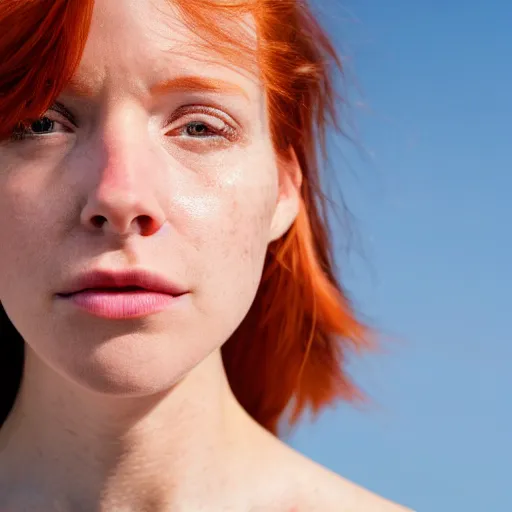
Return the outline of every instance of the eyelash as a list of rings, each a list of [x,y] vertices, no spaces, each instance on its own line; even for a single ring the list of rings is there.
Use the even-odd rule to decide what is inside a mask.
[[[209,132],[213,132],[213,135],[199,136],[194,136],[188,135],[187,138],[194,139],[216,139],[221,136],[229,141],[234,141],[237,136],[237,130],[233,128],[224,121],[224,125],[221,129],[215,128],[208,123],[200,120],[193,120],[179,127],[180,134],[192,126],[204,125]],[[47,133],[39,134],[30,133],[30,124],[46,119],[53,123],[64,124],[57,120],[49,118],[46,114],[40,118],[33,121],[29,124],[21,123],[13,130],[11,137],[11,141],[16,142],[32,139],[32,140],[47,136]],[[189,115],[209,113],[208,109],[204,107],[188,114]],[[180,117],[175,115],[165,124],[169,124]],[[169,130],[166,135],[171,132]],[[63,117],[68,117],[62,114]],[[48,113],[52,111],[51,108]]]
[[[179,132],[183,132],[187,130],[191,126],[203,125],[207,127],[208,131],[213,132],[213,135],[199,136],[194,137],[194,136],[189,135],[186,137],[193,139],[205,139],[223,137],[229,140],[233,140],[236,135],[236,130],[231,127],[225,123],[221,129],[215,128],[206,122],[202,121],[191,121],[179,127]],[[171,132],[166,132],[167,134]]]

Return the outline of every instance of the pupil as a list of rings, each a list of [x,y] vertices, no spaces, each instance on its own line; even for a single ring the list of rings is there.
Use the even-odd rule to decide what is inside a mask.
[[[44,133],[49,131],[53,128],[54,122],[46,117],[44,117],[32,123],[31,127],[31,131],[34,133]]]
[[[188,134],[191,135],[195,135],[204,133],[207,129],[205,125],[200,123],[194,123],[196,124],[191,124],[188,128]]]

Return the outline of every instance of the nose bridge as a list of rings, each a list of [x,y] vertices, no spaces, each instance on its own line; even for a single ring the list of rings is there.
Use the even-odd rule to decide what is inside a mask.
[[[152,149],[146,121],[136,121],[135,116],[121,111],[119,115],[107,119],[98,130],[94,145],[97,152],[95,179],[88,196],[86,205],[82,213],[82,221],[90,228],[101,228],[123,234],[133,230],[139,231],[158,229],[164,221],[164,213],[158,198],[160,185],[157,183],[159,172],[156,153]]]
[[[120,104],[111,108],[105,107],[105,113],[99,124],[97,131],[97,141],[100,152],[99,187],[103,188],[128,186],[134,182],[140,173],[137,169],[139,165],[137,160],[147,149],[148,141],[146,124],[140,115],[129,105]]]
[[[138,161],[144,151],[144,141],[139,138],[137,144],[130,134],[126,134],[124,130],[112,133],[102,134],[99,144],[100,146],[100,154],[96,194],[103,198],[104,196],[119,195],[127,200],[130,198],[135,199],[135,192],[140,193],[144,191],[139,187],[142,183],[141,177],[142,170]],[[137,183],[140,179],[141,183]]]

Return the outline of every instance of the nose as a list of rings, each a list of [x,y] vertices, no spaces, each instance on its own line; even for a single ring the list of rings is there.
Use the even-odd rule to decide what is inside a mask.
[[[123,236],[131,234],[150,236],[158,231],[166,221],[165,212],[159,199],[162,193],[161,166],[156,157],[148,148],[148,143],[139,139],[138,143],[117,136],[113,142],[104,137],[99,144],[98,158],[92,171],[94,181],[87,196],[87,201],[81,212],[81,223],[88,231],[109,233]]]

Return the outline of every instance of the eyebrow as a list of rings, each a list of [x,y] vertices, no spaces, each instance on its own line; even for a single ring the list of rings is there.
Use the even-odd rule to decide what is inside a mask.
[[[238,85],[218,78],[208,78],[197,76],[182,76],[160,82],[150,88],[150,94],[158,96],[169,92],[180,91],[203,91],[221,93],[228,93],[241,95],[248,99],[250,99],[246,91]]]
[[[72,77],[66,85],[65,90],[74,95],[82,97],[89,97],[94,96],[94,89],[84,81],[76,79],[75,77]]]
[[[236,94],[244,97],[249,100],[249,95],[242,87],[234,83],[217,78],[209,78],[191,75],[186,75],[162,81],[150,87],[150,95],[159,96],[172,92],[202,91],[220,93]],[[66,89],[71,93],[77,96],[84,97],[89,97],[93,96],[95,92],[93,88],[84,81],[73,78],[68,82]]]

